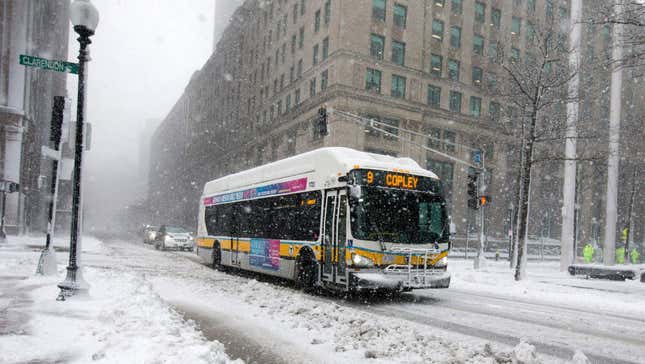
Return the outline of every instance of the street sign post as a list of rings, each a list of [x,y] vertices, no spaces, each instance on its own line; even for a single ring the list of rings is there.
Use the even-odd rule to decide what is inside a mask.
[[[34,56],[26,55],[19,55],[19,63],[22,65],[60,72],[65,72],[74,74],[78,74],[78,64],[65,61],[57,60],[50,60]]]

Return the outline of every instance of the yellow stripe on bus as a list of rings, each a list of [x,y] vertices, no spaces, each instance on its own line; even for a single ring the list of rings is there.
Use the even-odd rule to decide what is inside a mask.
[[[375,265],[381,266],[392,264],[398,264],[402,265],[407,264],[408,255],[402,254],[386,254],[362,249],[358,247],[355,247],[346,249],[345,260],[350,262],[352,252],[357,253],[374,261]],[[199,247],[212,249],[215,240],[219,241],[221,249],[226,250],[235,250],[239,252],[246,253],[250,253],[250,239],[233,240],[229,239],[201,238],[197,238],[197,244]],[[280,258],[296,258],[304,245],[298,244],[280,243]],[[428,266],[433,266],[440,260],[448,255],[448,250],[438,254],[431,254],[427,256],[427,262]],[[410,263],[414,265],[424,265],[424,257],[419,255],[410,256]],[[310,245],[319,261],[321,258],[322,248],[318,245]],[[338,262],[338,256],[335,254],[331,257],[334,262]],[[391,257],[386,261],[385,256]]]

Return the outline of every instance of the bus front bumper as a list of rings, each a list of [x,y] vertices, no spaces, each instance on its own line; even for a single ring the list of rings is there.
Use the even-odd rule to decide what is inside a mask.
[[[442,288],[448,288],[451,280],[451,275],[444,270],[436,269],[431,270],[413,270],[409,272],[386,272],[382,271],[378,272],[359,272],[351,273],[351,283],[354,289],[360,290],[367,289],[387,289],[402,290],[419,289]]]

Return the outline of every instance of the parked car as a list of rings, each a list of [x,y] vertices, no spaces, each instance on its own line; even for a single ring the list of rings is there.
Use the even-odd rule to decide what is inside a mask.
[[[192,251],[194,248],[194,239],[191,233],[183,227],[175,227],[162,225],[159,229],[156,235],[155,248],[159,250],[168,250],[168,249]]]
[[[159,228],[158,226],[145,225],[143,232],[143,242],[146,244],[152,244],[155,242]]]

